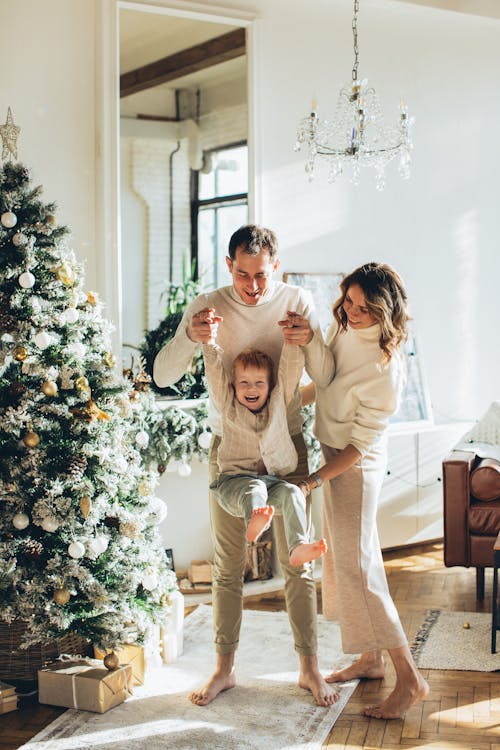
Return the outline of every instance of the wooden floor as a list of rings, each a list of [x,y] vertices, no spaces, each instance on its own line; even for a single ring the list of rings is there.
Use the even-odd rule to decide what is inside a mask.
[[[390,667],[384,681],[362,681],[353,695],[324,743],[324,749],[382,748],[394,750],[398,748],[436,750],[500,750],[500,674],[428,670],[423,672],[430,686],[430,693],[424,702],[410,710],[403,720],[385,721],[365,718],[362,714],[362,706],[389,693],[394,685],[394,676]],[[459,611],[490,611],[492,572],[486,571],[486,598],[482,605],[475,600],[475,571],[461,568],[445,569],[442,563],[442,544],[436,544],[397,552],[385,553],[386,570],[391,591],[410,642],[424,618],[426,610],[438,608]],[[34,703],[16,712],[0,716],[0,750],[15,750],[63,711]],[[279,593],[246,598],[245,605],[248,609],[283,610],[283,596]]]

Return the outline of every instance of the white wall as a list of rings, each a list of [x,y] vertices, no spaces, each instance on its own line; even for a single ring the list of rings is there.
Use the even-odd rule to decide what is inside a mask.
[[[95,20],[93,0],[1,0],[2,41],[0,48],[0,68],[2,75],[0,94],[0,122],[4,124],[8,106],[12,108],[14,121],[21,129],[18,145],[18,159],[31,169],[34,182],[44,186],[42,198],[45,202],[56,201],[58,205],[57,218],[59,223],[67,224],[72,233],[72,245],[79,259],[86,260],[87,288],[97,289],[95,233],[95,41],[94,36]]]

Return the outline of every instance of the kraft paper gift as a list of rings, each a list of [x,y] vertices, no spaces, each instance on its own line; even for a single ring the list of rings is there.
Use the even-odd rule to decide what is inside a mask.
[[[74,660],[60,660],[50,663],[38,672],[39,698],[40,703],[102,713],[122,703],[129,696],[132,679],[132,668],[127,665],[112,671],[102,667],[94,660],[76,659]]]
[[[145,650],[142,646],[135,644],[126,644],[114,650],[119,660],[120,665],[129,665],[132,669],[132,673],[131,686],[144,685],[146,666]],[[94,645],[94,655],[95,659],[100,659],[102,665],[102,660],[107,653],[111,653],[111,650],[103,651]]]

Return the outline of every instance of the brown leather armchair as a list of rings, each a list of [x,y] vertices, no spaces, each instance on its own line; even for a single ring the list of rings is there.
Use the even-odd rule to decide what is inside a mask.
[[[500,528],[500,493],[499,489],[500,474],[498,469],[492,471],[487,459],[481,459],[472,452],[454,450],[443,460],[444,526],[444,562],[447,567],[457,566],[476,567],[476,595],[478,600],[484,599],[484,568],[493,566],[493,547]],[[488,497],[495,499],[484,499]]]

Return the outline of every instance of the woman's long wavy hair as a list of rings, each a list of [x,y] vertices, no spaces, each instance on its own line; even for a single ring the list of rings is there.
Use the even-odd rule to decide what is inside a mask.
[[[380,325],[381,333],[379,340],[380,347],[388,362],[396,350],[408,338],[408,322],[410,318],[407,309],[407,294],[402,279],[394,269],[387,264],[371,262],[357,268],[344,278],[340,285],[341,295],[333,307],[333,315],[339,325],[338,332],[346,331],[348,326],[348,319],[343,306],[349,287],[357,284],[362,289],[366,302],[366,306],[376,322]]]

